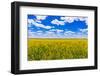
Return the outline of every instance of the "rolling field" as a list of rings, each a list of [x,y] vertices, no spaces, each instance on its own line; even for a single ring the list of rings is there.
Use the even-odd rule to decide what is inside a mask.
[[[39,39],[39,38],[37,39],[33,38],[29,38],[28,41],[28,61],[37,60],[50,60],[65,59],[77,59],[88,58],[88,40],[86,39],[74,39],[76,38],[72,39],[52,39],[54,38],[50,39],[46,39],[48,38],[42,39],[43,38]]]

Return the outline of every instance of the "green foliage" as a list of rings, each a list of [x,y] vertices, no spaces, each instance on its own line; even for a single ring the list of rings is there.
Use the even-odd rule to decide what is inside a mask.
[[[33,39],[28,39],[28,59],[29,61],[36,60],[49,60],[64,59],[78,59],[87,58],[88,56],[88,43],[87,39],[37,39],[31,38]]]

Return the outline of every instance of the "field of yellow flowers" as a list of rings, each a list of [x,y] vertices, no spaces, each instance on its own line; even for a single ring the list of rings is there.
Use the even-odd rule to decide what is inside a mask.
[[[37,60],[50,60],[65,59],[78,59],[87,58],[88,56],[88,40],[86,39],[81,39],[83,38],[78,39],[72,38],[74,39],[52,39],[54,38],[50,39],[46,39],[46,38],[44,39],[40,38],[42,39],[37,38],[39,39],[32,38],[29,38],[28,41],[28,61]]]

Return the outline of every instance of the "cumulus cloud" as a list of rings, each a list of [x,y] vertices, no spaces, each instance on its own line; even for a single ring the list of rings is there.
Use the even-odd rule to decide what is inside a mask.
[[[62,38],[64,37],[60,34],[54,32],[48,31],[44,34],[44,37],[49,38]]]
[[[43,31],[35,31],[37,32],[29,30],[28,31],[28,37],[31,38],[41,38],[43,35]]]
[[[70,23],[74,22],[74,20],[78,20],[78,18],[76,17],[61,17],[61,20],[65,20],[63,21]]]
[[[79,31],[84,32],[88,32],[88,31],[87,27],[86,29],[79,29]]]
[[[41,21],[37,20],[34,22],[41,23]]]
[[[88,18],[86,17],[79,17],[80,22],[81,21],[85,21],[86,25],[88,25]]]
[[[71,23],[75,21],[85,21],[86,25],[88,25],[88,18],[86,17],[68,17],[64,16],[66,17],[60,17],[61,21],[56,19],[52,20],[51,23],[53,24],[60,25],[64,25],[66,22]],[[63,21],[62,22],[62,20],[63,20]]]
[[[84,32],[76,32],[70,31],[66,31],[64,34],[64,38],[87,38],[88,36],[89,35],[82,33]]]
[[[84,29],[79,29],[80,32],[77,33],[77,36],[79,36],[83,38],[87,38],[88,36],[88,29],[86,28]]]
[[[51,29],[48,31],[52,32],[56,32],[59,33],[64,31],[65,30],[57,29]]]
[[[50,34],[54,34],[54,32],[48,31],[45,33]]]
[[[32,25],[30,24],[28,24],[28,27],[32,27]]]
[[[42,16],[38,15],[37,17],[36,15],[37,20],[45,20],[47,16]]]
[[[60,21],[56,19],[55,19],[50,22],[53,24],[60,25],[64,25],[65,24],[64,21]]]
[[[48,31],[54,32],[57,30],[55,29],[51,29]]]
[[[64,32],[64,37],[67,38],[74,38],[75,36],[74,37],[75,33],[75,32],[67,30],[67,31]]]
[[[37,31],[37,33],[42,33],[44,31]]]
[[[66,31],[65,34],[75,34],[75,32],[71,31]]]
[[[28,37],[30,38],[35,37],[36,32],[32,32],[31,30],[28,30]]]
[[[65,30],[61,30],[57,29],[56,32],[59,33],[63,32]]]
[[[88,36],[89,35],[82,33],[84,32],[76,32],[70,31],[66,31],[62,34],[53,32],[54,31],[47,31],[43,33],[42,31],[33,32],[31,31],[29,32],[27,33],[29,33],[28,36],[30,38],[87,38]]]
[[[28,24],[31,24],[35,21],[33,19],[28,19]]]
[[[40,23],[35,22],[33,19],[28,19],[28,23],[33,25],[37,27],[40,27],[46,29],[51,29],[53,27],[49,26],[46,26]]]
[[[80,20],[81,21],[85,21],[85,22],[88,26],[88,22],[87,17],[62,17],[59,19],[64,20],[64,22],[72,23],[72,22]]]
[[[56,34],[55,33],[50,31],[46,31],[45,33],[37,34],[36,34],[35,38],[57,38]]]

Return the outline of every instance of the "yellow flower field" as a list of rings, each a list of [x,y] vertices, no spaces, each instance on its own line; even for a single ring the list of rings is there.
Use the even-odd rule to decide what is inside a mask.
[[[34,39],[36,38],[29,38],[28,41],[28,61],[37,60],[50,60],[65,59],[77,59],[88,58],[88,40],[86,39],[78,38],[76,39],[77,38],[69,39],[58,39],[50,38],[52,39],[47,38],[49,39],[45,38],[45,39],[40,38]]]

